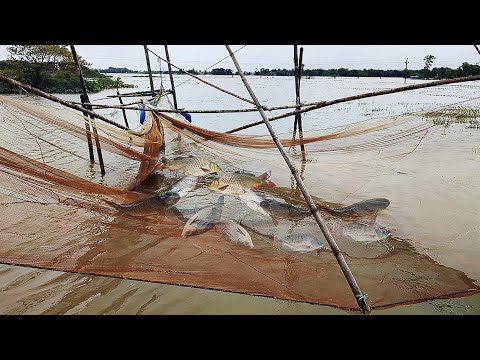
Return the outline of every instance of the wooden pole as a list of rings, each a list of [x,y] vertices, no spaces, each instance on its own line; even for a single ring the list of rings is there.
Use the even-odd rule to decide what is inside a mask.
[[[300,50],[299,62],[297,68],[297,75],[298,73],[297,82],[298,86],[297,87],[297,99],[296,101],[298,106],[296,110],[300,110],[300,84],[302,67],[303,55],[303,47],[301,47]],[[297,113],[295,116],[297,117],[297,120],[299,135],[300,140],[303,140],[303,131],[302,124],[301,113]],[[302,142],[300,145],[301,150],[302,162],[306,162],[305,153],[305,146]]]
[[[81,102],[84,103],[84,107],[92,111],[91,105],[86,105],[90,103],[86,86],[82,73],[81,68],[76,51],[74,45],[70,45],[74,61],[76,66],[82,89],[83,93],[83,98],[81,94]],[[91,127],[92,125],[97,151],[102,176],[105,176],[105,171],[100,143],[96,127],[92,121]]]
[[[294,65],[294,79],[295,83],[296,99],[296,109],[299,110],[300,108],[299,106],[300,102],[299,95],[299,91],[298,86],[299,88],[298,79],[298,64],[297,45],[294,45],[294,59],[293,57]],[[295,114],[294,121],[293,135],[293,139],[295,139],[297,128],[298,118],[298,114]]]
[[[89,152],[90,163],[93,164],[95,163],[94,156],[92,141],[91,134],[90,121],[88,118],[88,114],[85,112],[83,112],[83,114],[88,120],[84,121],[85,125],[87,140]],[[82,94],[80,98],[82,102]]]
[[[168,109],[156,109],[153,110],[147,109],[144,111],[168,112],[173,113],[187,112],[192,113],[226,113],[249,112],[258,112],[257,108],[253,109],[222,109],[214,110],[216,109],[208,110],[194,110],[196,109],[188,110],[184,109],[180,110]],[[131,105],[140,104],[141,100],[127,104],[121,105],[111,105],[95,104],[91,104],[93,108],[112,108],[121,109],[140,110],[144,109],[136,107],[131,107]],[[273,111],[274,110],[287,109],[296,108],[298,105],[287,105],[283,106],[270,107],[269,110]],[[303,106],[309,106],[326,103],[324,101],[317,102],[305,103],[304,102]],[[119,97],[116,94],[115,97]]]
[[[406,83],[407,75],[407,67],[409,60],[408,62],[408,57],[405,62],[405,66],[404,77],[404,83]]]
[[[88,146],[90,163],[93,164],[95,163],[94,156],[92,140],[91,136],[91,132],[90,121],[88,120],[89,121],[85,121],[85,126],[87,141]],[[78,59],[76,57],[76,53],[75,49],[73,45],[71,45],[72,53],[74,57],[75,64],[77,64]],[[83,79],[84,78],[80,78],[80,82],[83,90],[85,86]],[[88,116],[88,114],[84,112],[83,111],[84,116]]]
[[[146,60],[149,77],[151,92],[151,96],[155,96],[155,91],[154,87],[153,80],[150,63],[147,45],[143,45],[145,53]]]
[[[168,49],[168,45],[164,45],[165,50],[166,58],[168,62],[169,75],[171,84],[171,91],[173,96],[174,106],[175,109],[178,109],[177,101],[176,97],[176,93],[175,89],[173,76]]]
[[[427,83],[409,85],[397,88],[389,89],[341,98],[330,101],[324,101],[320,102],[316,105],[313,105],[305,108],[269,118],[269,122],[294,115],[297,113],[302,113],[312,111],[316,109],[340,103],[371,97],[418,89],[443,85],[464,82],[475,81],[480,80],[480,75],[475,76],[471,76],[451,79],[438,80]],[[262,124],[264,120],[260,120],[225,132],[228,133],[232,133],[252,127]]]
[[[125,123],[126,127],[130,127],[129,126],[125,109],[123,107],[122,109],[123,116]],[[120,95],[118,88],[117,87],[116,91],[120,104],[123,105],[123,101]]]
[[[370,312],[370,308],[366,300],[366,295],[362,294],[359,287],[354,278],[341,252],[321,216],[316,206],[297,170],[290,160],[286,152],[277,137],[262,107],[250,86],[232,51],[228,45],[225,45],[228,51],[244,84],[253,100],[254,101],[271,136],[281,154],[291,171],[315,219],[331,248],[333,253],[337,260],[355,296],[357,303],[363,312]]]
[[[478,47],[476,46],[478,45],[474,45],[475,48],[480,55],[480,51]]]
[[[87,114],[91,116],[99,119],[105,122],[124,130],[129,130],[129,129],[103,116],[83,107],[76,104],[72,102],[64,100],[50,94],[44,92],[29,85],[20,82],[10,78],[0,75],[0,81],[16,87],[24,89],[27,92],[32,93],[47,99],[61,104],[65,106]]]
[[[151,90],[147,90],[149,91],[140,91],[128,93],[124,93],[120,96],[125,97],[137,97],[142,96],[151,95]],[[118,95],[108,95],[107,98],[113,98],[118,97]],[[163,90],[161,89],[155,89],[154,92],[157,93],[161,92]],[[164,91],[167,93],[171,91],[169,90]],[[141,101],[137,102],[140,103],[141,103]]]

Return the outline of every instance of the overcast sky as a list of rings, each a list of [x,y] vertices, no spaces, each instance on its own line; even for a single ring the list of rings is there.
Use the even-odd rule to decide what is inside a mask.
[[[408,69],[418,69],[423,68],[424,64],[423,58],[427,55],[434,55],[435,59],[433,63],[433,67],[445,67],[458,68],[464,61],[473,64],[480,64],[480,56],[472,45],[304,45],[304,51],[303,62],[306,68],[311,69],[320,68],[327,69],[344,67],[350,69],[404,69],[408,57]],[[91,63],[93,68],[101,69],[111,67],[124,67],[134,70],[146,70],[145,56],[142,45],[76,45],[77,53]],[[262,68],[284,68],[289,69],[293,68],[293,45],[248,45],[242,48],[243,45],[231,45],[232,50],[242,49],[235,53],[243,71],[251,71]],[[180,67],[186,69],[205,70],[228,55],[226,48],[221,45],[168,45],[171,62]],[[149,48],[164,58],[164,45],[149,45]],[[229,58],[212,67],[219,67],[236,69]],[[6,49],[8,45],[0,45],[0,60],[6,60],[9,54]],[[150,54],[153,70],[159,70],[159,65],[154,55]],[[162,69],[167,69],[163,62]]]

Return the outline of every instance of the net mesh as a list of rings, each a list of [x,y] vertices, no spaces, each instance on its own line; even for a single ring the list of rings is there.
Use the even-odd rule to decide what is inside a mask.
[[[0,263],[10,264],[238,292],[333,306],[355,311],[357,304],[335,258],[327,246],[308,253],[292,252],[277,246],[276,239],[297,233],[313,234],[326,243],[313,218],[297,209],[306,209],[305,202],[268,135],[251,136],[220,133],[187,123],[178,115],[148,112],[145,135],[136,135],[96,121],[107,174],[102,178],[97,163],[90,165],[84,125],[92,120],[59,106],[54,106],[31,96],[1,96],[0,101],[0,125],[2,133],[0,145],[0,229]],[[361,288],[373,309],[440,297],[464,295],[479,291],[478,246],[468,246],[478,237],[479,227],[468,215],[478,213],[478,205],[471,203],[451,215],[452,221],[463,219],[452,228],[447,222],[431,235],[432,223],[446,216],[427,216],[428,210],[460,196],[466,197],[479,189],[474,180],[480,173],[474,142],[465,141],[465,126],[450,135],[458,151],[450,154],[450,170],[443,170],[438,167],[446,151],[442,146],[444,127],[436,126],[425,112],[370,120],[332,129],[316,129],[303,138],[308,160],[302,161],[298,149],[299,139],[291,140],[291,134],[279,134],[301,173]],[[157,213],[140,216],[112,205],[130,203],[170,189],[189,176],[164,169],[154,169],[163,150],[168,161],[192,158],[212,161],[220,167],[220,172],[197,177],[194,189],[186,188],[177,204]],[[202,209],[212,205],[221,207],[223,220],[233,220],[247,231],[253,244],[252,249],[232,242],[215,226],[202,233],[187,237],[181,236],[188,220]],[[275,218],[258,210],[255,201],[211,186],[222,175],[239,173],[255,176],[254,195],[277,204]],[[366,199],[387,196],[393,205],[379,213],[374,227],[354,216],[342,216],[330,210]],[[436,190],[451,197],[435,199],[425,208],[415,208],[416,195],[408,187],[424,190],[425,183],[434,178],[438,181],[429,184]],[[268,169],[275,186],[266,186],[257,178]],[[471,155],[466,164],[468,172],[454,167],[467,152]],[[216,205],[220,195],[226,195],[222,206]],[[420,173],[427,167],[434,170],[424,176]],[[457,189],[447,191],[453,184]]]

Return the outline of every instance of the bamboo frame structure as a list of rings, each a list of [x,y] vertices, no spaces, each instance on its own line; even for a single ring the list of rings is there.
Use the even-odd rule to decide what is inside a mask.
[[[90,103],[86,86],[83,76],[80,63],[79,63],[77,54],[74,45],[70,45],[73,58],[78,74],[83,93],[80,97],[84,108],[91,110],[91,106],[86,104]],[[97,154],[101,171],[101,175],[104,176],[105,174],[105,169],[102,152],[97,130],[92,117],[91,124],[89,120],[89,124],[92,127],[97,151]],[[92,142],[89,142],[89,152],[91,151],[90,147]],[[93,160],[93,157],[90,158]]]
[[[272,121],[291,116],[293,116],[298,113],[302,113],[314,110],[320,108],[340,103],[371,97],[417,89],[437,86],[456,83],[474,81],[480,80],[480,75],[435,81],[423,84],[416,84],[390,89],[356,95],[323,102],[300,110],[296,110],[285,114],[269,118],[269,121]],[[237,128],[226,131],[226,133],[232,133],[252,127],[262,124],[264,121],[257,121]]]
[[[149,79],[151,91],[151,96],[155,96],[155,91],[154,87],[152,74],[149,57],[147,45],[143,45],[145,53],[146,62],[149,76]]]
[[[125,123],[125,124],[128,128],[129,126],[126,113],[125,109],[122,109],[122,112]],[[123,105],[123,101],[119,91],[118,88],[116,90],[120,104]]]
[[[164,61],[168,64],[198,80],[221,91],[225,93],[229,94],[239,99],[249,103],[255,105],[253,101],[249,100],[231,92],[227,90],[221,88],[203,79],[202,79],[195,75],[190,73],[182,68],[178,67],[165,59],[164,59],[150,49],[147,50],[149,51],[160,59]]]
[[[298,171],[290,160],[287,154],[275,133],[263,109],[247,80],[230,47],[226,45],[228,51],[244,84],[255,103],[272,138],[285,161],[289,167],[313,215],[341,268],[344,275],[354,294],[360,309],[365,313],[370,313],[370,308],[366,300],[366,296],[362,293],[342,254],[333,237],[329,231],[303,181],[300,176]]]
[[[174,103],[174,107],[177,111],[178,108],[176,94],[173,76],[170,60],[168,49],[168,45],[164,45],[165,53],[167,61],[168,59],[168,64],[169,74],[171,85],[171,91],[173,98]]]

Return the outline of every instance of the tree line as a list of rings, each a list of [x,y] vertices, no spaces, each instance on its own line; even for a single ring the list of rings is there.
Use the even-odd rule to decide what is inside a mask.
[[[405,69],[397,70],[363,69],[334,68],[332,69],[308,69],[302,68],[302,77],[321,77],[319,76],[333,77],[405,77]],[[427,67],[417,70],[411,69],[407,69],[407,78],[434,79],[448,79],[458,77],[480,75],[480,65],[469,64],[468,62],[464,62],[461,66],[455,69],[444,67]],[[247,75],[266,76],[294,76],[294,69],[273,69],[261,68],[251,72],[243,72]],[[190,73],[196,75],[238,75],[238,72],[234,72],[230,69],[220,68],[215,68],[209,71],[198,71],[194,69],[186,70]],[[111,67],[107,69],[97,69],[101,73],[132,73],[147,74],[147,71],[136,71],[125,68],[117,68]],[[159,74],[168,74],[168,71],[152,71],[152,73]],[[183,74],[183,71],[171,71],[175,74]]]

